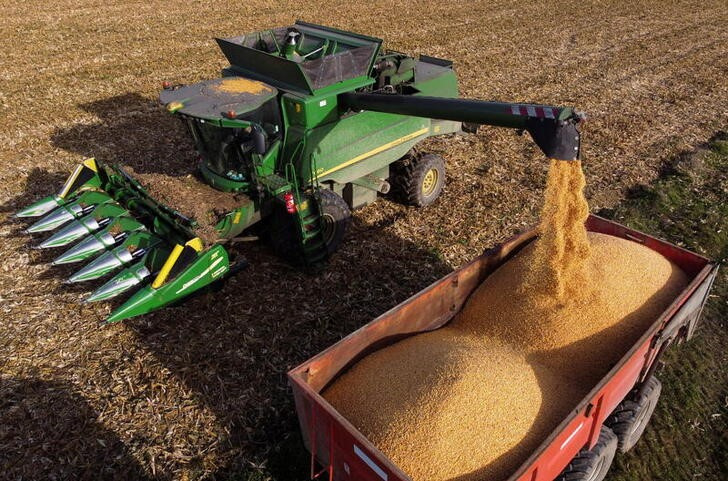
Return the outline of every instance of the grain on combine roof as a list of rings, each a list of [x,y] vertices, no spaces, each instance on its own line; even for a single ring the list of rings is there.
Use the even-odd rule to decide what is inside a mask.
[[[541,236],[487,278],[452,322],[440,330],[414,336],[378,351],[363,359],[324,392],[324,397],[415,481],[459,480],[503,480],[509,476],[627,351],[687,282],[685,274],[667,259],[638,243],[585,231],[584,222],[588,209],[583,194],[583,176],[577,163],[554,162],[550,171],[540,229]]]

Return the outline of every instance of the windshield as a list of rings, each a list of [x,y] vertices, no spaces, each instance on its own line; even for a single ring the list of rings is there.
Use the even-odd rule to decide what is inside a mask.
[[[187,123],[196,145],[206,167],[218,175],[237,181],[249,181],[252,168],[252,155],[255,151],[251,127],[239,128],[220,127],[202,119],[189,117]],[[266,149],[272,141],[280,137],[280,116],[278,111],[276,99],[272,99],[257,109],[239,117],[240,120],[246,120],[261,126],[266,135]]]

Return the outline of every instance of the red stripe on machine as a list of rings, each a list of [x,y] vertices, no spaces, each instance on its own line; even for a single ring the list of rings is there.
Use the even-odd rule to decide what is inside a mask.
[[[511,114],[539,118],[543,118],[554,119],[558,117],[559,111],[557,108],[528,105],[513,105],[509,107]]]

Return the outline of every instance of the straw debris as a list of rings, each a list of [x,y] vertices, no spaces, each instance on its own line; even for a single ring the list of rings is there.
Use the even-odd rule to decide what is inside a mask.
[[[133,168],[125,166],[124,170],[141,183],[154,199],[174,209],[198,223],[195,232],[206,244],[213,244],[219,238],[215,227],[224,215],[246,203],[252,202],[246,195],[220,191],[203,182],[194,175],[174,176],[157,173],[147,173],[135,172]]]
[[[27,224],[10,223],[10,213],[56,191],[83,157],[130,165],[137,171],[185,176],[198,161],[187,131],[157,103],[161,80],[187,84],[218,76],[225,62],[213,39],[292,23],[297,18],[384,38],[386,48],[453,59],[464,97],[575,106],[590,114],[584,132],[589,197],[594,208],[613,207],[630,187],[654,181],[663,161],[707,138],[725,125],[728,28],[725,0],[658,2],[649,0],[578,3],[578,8],[553,8],[552,2],[470,2],[462,9],[445,2],[414,3],[402,0],[367,4],[338,0],[308,4],[302,13],[300,2],[263,2],[205,3],[174,0],[141,2],[63,0],[56,2],[2,2],[3,73],[0,82],[0,133],[0,204],[0,259],[0,374],[21,379],[42,377],[69,386],[105,431],[120,439],[146,476],[161,479],[227,479],[233,468],[261,470],[268,478],[273,452],[301,453],[295,410],[283,373],[481,252],[536,221],[546,164],[529,140],[504,129],[481,127],[477,135],[433,139],[423,148],[447,158],[447,184],[442,198],[425,209],[412,209],[384,199],[355,213],[351,233],[325,273],[310,278],[291,270],[265,247],[249,242],[238,247],[254,268],[230,279],[220,292],[100,330],[95,324],[109,312],[106,304],[79,305],[79,300],[99,285],[71,288],[58,282],[64,277],[28,246],[28,238],[15,232]],[[2,474],[15,479],[59,476],[52,470],[38,472],[43,459],[57,460],[52,454],[6,448],[12,466]],[[68,415],[56,405],[46,413],[55,423],[41,432],[64,432],[59,449],[82,438],[76,403],[68,403]],[[306,478],[308,459],[286,460],[285,466],[296,465],[298,479]],[[88,467],[109,466],[89,455]]]

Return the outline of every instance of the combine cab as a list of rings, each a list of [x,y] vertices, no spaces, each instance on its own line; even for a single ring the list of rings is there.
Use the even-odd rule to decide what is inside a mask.
[[[442,190],[445,174],[444,160],[435,155],[418,153],[412,148],[427,137],[461,131],[461,122],[501,126],[528,132],[548,157],[571,161],[579,156],[579,126],[582,116],[569,108],[458,99],[457,80],[450,61],[424,56],[415,58],[381,49],[380,39],[297,21],[295,25],[217,41],[230,63],[221,78],[188,85],[165,84],[159,102],[186,125],[201,159],[194,175],[163,192],[153,177],[90,159],[79,165],[58,194],[43,199],[17,213],[15,217],[41,217],[27,229],[28,233],[54,232],[37,247],[66,249],[53,264],[88,263],[67,280],[76,283],[109,277],[87,300],[103,301],[124,293],[132,295],[105,320],[111,323],[165,306],[229,275],[245,263],[231,264],[225,244],[256,226],[279,255],[306,269],[318,269],[341,243],[350,220],[350,211],[375,201],[378,195],[391,192],[410,204],[424,206],[434,201]],[[180,192],[190,192],[195,205],[182,205]]]

